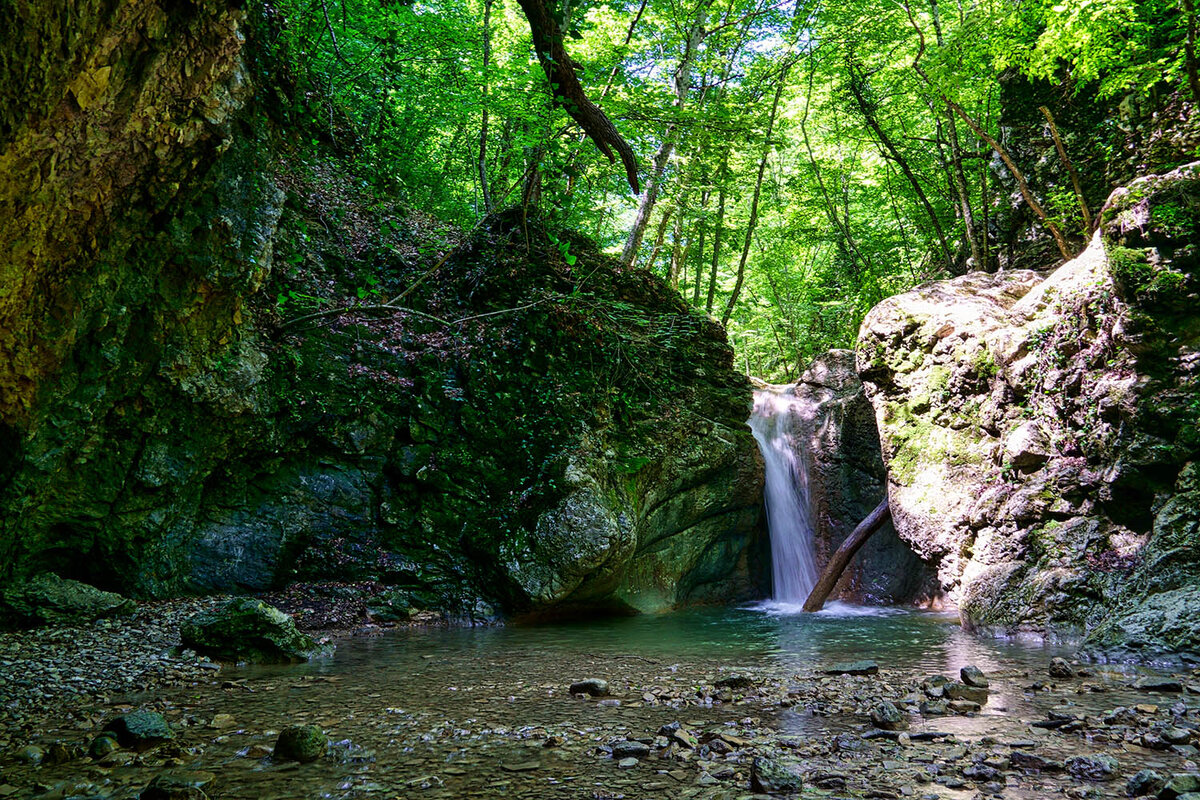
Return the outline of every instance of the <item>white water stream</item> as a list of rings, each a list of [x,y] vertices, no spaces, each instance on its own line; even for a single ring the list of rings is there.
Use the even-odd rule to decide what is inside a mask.
[[[772,596],[775,603],[802,604],[816,583],[818,575],[814,557],[813,535],[809,506],[808,479],[799,433],[799,408],[791,386],[769,387],[754,391],[754,410],[748,423],[765,460],[765,488],[764,493],[772,556]]]

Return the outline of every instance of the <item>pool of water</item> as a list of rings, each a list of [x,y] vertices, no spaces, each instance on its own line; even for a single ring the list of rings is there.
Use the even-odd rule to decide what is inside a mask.
[[[781,706],[778,690],[772,702],[723,702],[700,698],[695,689],[740,672],[780,688],[794,682],[807,687],[842,680],[847,695],[886,691],[876,683],[939,673],[953,676],[969,663],[994,674],[992,698],[980,717],[917,718],[913,724],[975,738],[985,733],[1027,737],[1026,724],[1062,699],[1042,699],[1027,686],[1062,648],[1026,641],[980,639],[961,630],[952,614],[834,606],[819,614],[798,614],[791,608],[764,604],[754,607],[695,610],[665,615],[598,619],[565,624],[458,629],[430,628],[398,629],[342,640],[333,655],[299,665],[226,668],[214,684],[192,687],[168,698],[132,698],[134,705],[156,702],[180,730],[181,763],[220,775],[219,797],[411,797],[602,798],[671,796],[696,789],[696,765],[646,758],[634,768],[619,771],[601,747],[621,737],[652,739],[662,725],[677,721],[694,730],[736,730],[741,735],[797,735],[826,740],[841,731],[866,729],[862,714],[816,713],[801,700]],[[330,757],[310,765],[280,764],[265,757],[279,729],[300,722],[320,725],[336,744]],[[116,790],[112,797],[132,797],[159,763],[129,763],[91,776]],[[878,679],[833,679],[820,673],[835,662],[875,659],[883,670]],[[603,701],[572,696],[566,686],[588,676],[610,682],[613,696]],[[1077,699],[1098,709],[1122,701],[1123,676],[1111,672],[1112,691]]]

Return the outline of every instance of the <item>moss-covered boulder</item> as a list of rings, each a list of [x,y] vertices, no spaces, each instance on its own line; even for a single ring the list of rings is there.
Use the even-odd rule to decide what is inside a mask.
[[[78,581],[64,579],[52,573],[45,573],[5,588],[0,594],[0,628],[45,624],[68,625],[82,625],[104,617],[130,615],[137,607],[134,602],[116,593],[103,591]]]
[[[144,750],[173,739],[175,734],[161,713],[144,710],[140,710],[119,716],[105,725],[105,730],[114,733],[121,746],[138,750]]]
[[[214,611],[197,614],[181,626],[181,638],[184,646],[219,660],[273,663],[305,660],[320,651],[312,638],[298,631],[291,617],[259,600],[251,598],[239,598]]]
[[[328,747],[328,737],[319,726],[310,724],[288,727],[279,733],[272,756],[278,761],[296,761],[302,763],[309,763],[315,761],[325,754]]]
[[[1143,653],[1190,647],[1171,610],[1191,602],[1187,587],[1200,583],[1194,468],[1184,468],[1200,454],[1200,359],[1200,282],[1196,258],[1200,240],[1200,167],[1199,162],[1136,181],[1113,194],[1101,215],[1101,227],[1084,252],[1049,275],[1018,271],[931,283],[876,306],[861,326],[857,359],[878,420],[896,529],[923,556],[937,562],[942,585],[959,603],[964,622],[979,628],[1080,634],[1098,625],[1096,644],[1116,645],[1122,624],[1137,631]]]

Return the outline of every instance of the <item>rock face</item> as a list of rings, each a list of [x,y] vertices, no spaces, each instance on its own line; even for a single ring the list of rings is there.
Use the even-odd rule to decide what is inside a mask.
[[[662,280],[608,261],[587,241],[560,239],[519,214],[497,217],[467,240],[363,192],[344,151],[310,153],[304,170],[277,143],[279,102],[289,90],[259,46],[272,19],[208,5],[150,3],[65,15],[32,6],[13,51],[0,62],[0,239],[9,250],[0,262],[0,582],[48,571],[143,598],[190,592],[265,590],[295,580],[378,580],[403,589],[414,605],[469,616],[582,609],[650,609],[748,596],[760,513],[761,465],[745,423],[751,396],[720,327],[693,313]],[[300,320],[305,314],[398,295],[414,285],[400,312],[365,311]],[[69,53],[47,72],[15,74],[47,51]],[[434,281],[421,277],[450,249]]]
[[[809,508],[813,519],[818,565],[823,565],[831,554],[883,498],[885,491],[885,471],[880,451],[878,431],[872,408],[856,371],[854,350],[833,350],[815,359],[801,376],[792,392],[799,401],[801,444],[808,469]],[[934,576],[907,544],[899,539],[892,524],[887,524],[861,548],[831,596],[851,601],[881,604],[910,602],[931,595],[937,588]]]
[[[1102,624],[1093,634],[1097,647],[1111,647],[1135,628],[1142,654],[1200,647],[1184,609],[1195,609],[1200,527],[1200,441],[1197,424],[1200,407],[1200,305],[1197,301],[1196,249],[1199,245],[1200,167],[1199,163],[1137,181],[1112,195],[1102,216],[1102,227],[1085,252],[1047,277],[1028,271],[972,275],[926,285],[880,304],[868,315],[859,334],[858,365],[878,420],[896,530],[924,558],[937,562],[941,583],[959,601],[964,622],[976,628],[1078,633]]]

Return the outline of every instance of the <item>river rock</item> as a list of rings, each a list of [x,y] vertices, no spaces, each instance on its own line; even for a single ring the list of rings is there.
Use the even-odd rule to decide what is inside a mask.
[[[1039,755],[1016,748],[1009,756],[1011,766],[1018,769],[1033,770],[1040,772],[1061,772],[1067,767],[1060,761],[1047,759]]]
[[[609,693],[609,684],[606,680],[597,678],[587,678],[569,684],[569,692],[572,694],[586,694],[595,697],[607,696]]]
[[[216,781],[216,775],[208,771],[175,769],[164,772],[155,777],[139,795],[139,800],[203,800]]]
[[[1159,793],[1160,800],[1176,800],[1184,794],[1200,792],[1200,773],[1175,773],[1169,779]]]
[[[98,760],[102,759],[121,748],[115,733],[109,732],[100,735],[93,739],[89,745],[88,754],[93,759]]]
[[[1072,776],[1084,780],[1097,782],[1113,780],[1118,776],[1119,762],[1112,756],[1105,754],[1096,754],[1094,755],[1082,755],[1069,758],[1065,763],[1066,769]]]
[[[144,750],[174,738],[174,733],[164,717],[156,712],[141,710],[123,715],[109,722],[104,729],[113,732],[122,747],[138,750]]]
[[[1166,784],[1165,778],[1155,771],[1150,769],[1144,769],[1131,776],[1126,785],[1126,794],[1130,797],[1137,797],[1156,794],[1163,789]]]
[[[310,637],[298,631],[291,617],[259,600],[251,598],[237,598],[214,612],[198,614],[181,626],[181,637],[185,646],[220,660],[237,661],[242,660],[267,663],[305,660],[318,651],[318,646]]]
[[[987,703],[989,694],[987,689],[956,682],[952,682],[945,685],[943,688],[946,698],[950,700],[964,700],[983,705]]]
[[[43,762],[46,756],[45,750],[41,747],[36,745],[30,744],[19,748],[14,754],[14,758],[20,763],[32,766],[38,766]]]
[[[879,671],[878,665],[875,661],[869,660],[839,663],[823,670],[824,674],[831,675],[849,675],[855,676],[876,675]]]
[[[131,614],[137,606],[134,602],[115,593],[100,590],[75,580],[64,579],[52,573],[44,573],[0,591],[0,629],[5,628],[5,623],[21,625],[55,624],[60,625],[84,625],[100,618]]]
[[[1055,657],[1051,659],[1048,669],[1048,673],[1052,678],[1063,679],[1073,677],[1074,671],[1071,665],[1065,658],[1059,657]]]
[[[302,763],[310,763],[322,757],[328,748],[328,738],[318,725],[307,724],[288,727],[279,733],[272,756],[278,761],[296,761]]]
[[[751,768],[751,786],[754,791],[772,794],[799,792],[803,787],[803,776],[796,766],[774,759],[756,755],[753,760]]]
[[[963,666],[960,672],[962,683],[970,687],[975,687],[984,689],[988,689],[990,684],[988,678],[979,667],[973,665]]]
[[[908,715],[902,711],[894,704],[889,701],[882,701],[874,706],[870,714],[871,721],[878,729],[892,731],[908,730],[909,726]]]
[[[650,751],[650,746],[638,741],[630,740],[614,743],[612,746],[612,754],[615,759],[631,758],[640,759],[649,755]]]
[[[624,769],[630,769],[636,767],[639,762],[637,758],[633,757],[626,757],[618,760],[617,768]]]

